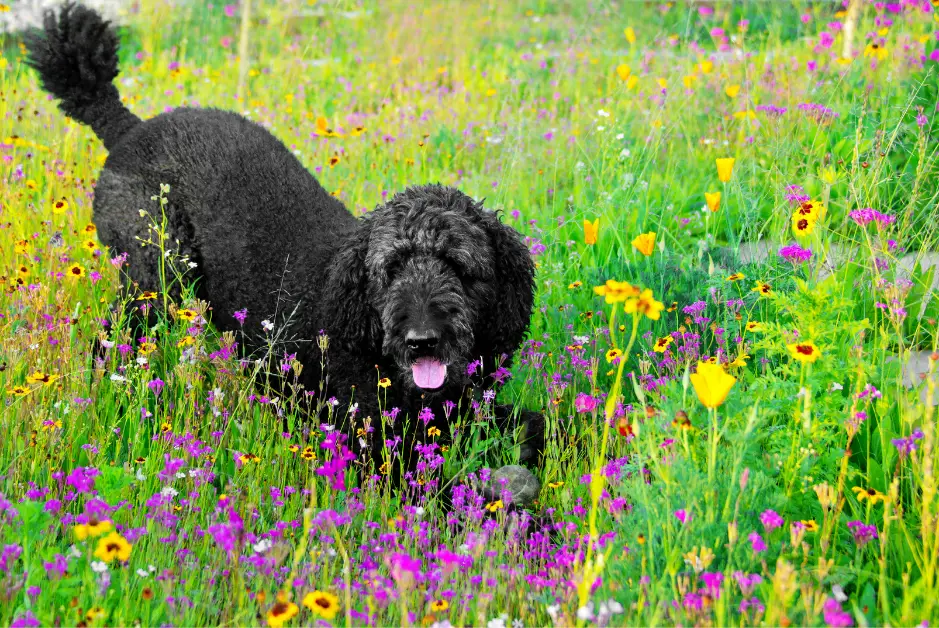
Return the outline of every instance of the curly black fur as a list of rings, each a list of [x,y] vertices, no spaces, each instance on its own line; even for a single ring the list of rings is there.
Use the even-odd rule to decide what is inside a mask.
[[[323,188],[286,147],[264,128],[236,114],[218,110],[182,108],[142,121],[123,106],[112,81],[117,74],[117,36],[99,15],[84,7],[67,3],[58,16],[47,14],[44,31],[29,38],[29,63],[38,70],[43,86],[59,99],[63,112],[92,127],[110,151],[95,189],[94,218],[101,240],[115,253],[129,253],[127,280],[148,291],[160,286],[159,248],[139,244],[154,237],[141,211],[158,212],[152,197],[164,183],[171,185],[166,212],[170,243],[179,242],[179,251],[196,263],[197,295],[213,305],[213,323],[222,330],[242,329],[232,314],[245,307],[250,315],[244,328],[251,350],[263,347],[267,338],[260,321],[271,319],[280,337],[297,339],[305,386],[314,391],[326,374],[326,396],[337,396],[341,406],[358,402],[357,423],[370,416],[375,459],[380,457],[382,437],[402,436],[404,452],[410,452],[413,439],[426,433],[400,429],[403,420],[383,426],[375,388],[379,377],[390,378],[384,408],[396,407],[413,419],[424,406],[434,411],[433,423],[447,433],[443,401],[464,402],[470,382],[467,364],[481,359],[481,372],[490,373],[519,347],[529,324],[533,301],[534,265],[517,232],[500,222],[497,215],[456,189],[437,185],[411,187],[359,220]],[[532,461],[543,446],[543,422],[530,413],[522,415],[530,431],[526,458]],[[447,375],[439,386],[415,381],[420,364],[445,365]],[[312,340],[324,329],[331,339],[327,373],[320,373],[320,354]],[[513,413],[502,407],[499,418],[508,423]]]

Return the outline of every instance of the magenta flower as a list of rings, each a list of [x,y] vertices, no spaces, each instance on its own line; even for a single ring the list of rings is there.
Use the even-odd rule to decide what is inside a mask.
[[[896,219],[895,216],[884,214],[871,208],[864,208],[849,212],[849,216],[854,222],[860,226],[865,226],[874,222],[881,228],[894,223]]]
[[[691,518],[691,514],[684,509],[681,509],[674,512],[674,516],[683,524],[686,524]]]
[[[845,628],[853,626],[853,620],[850,614],[843,611],[841,604],[835,598],[829,598],[825,603],[823,608],[824,614],[824,620],[827,625],[832,628]]]
[[[870,525],[858,520],[849,522],[847,525],[854,537],[855,543],[861,548],[871,541],[878,538],[877,529],[875,525]]]
[[[806,249],[796,244],[790,244],[779,249],[778,254],[782,259],[793,264],[803,263],[809,261],[812,256],[812,252],[810,249]]]
[[[590,412],[597,408],[600,404],[600,400],[585,393],[580,392],[575,399],[575,408],[577,412],[582,414]]]
[[[779,514],[769,508],[760,515],[760,520],[764,527],[766,534],[780,527],[784,524],[784,519]]]
[[[764,552],[767,548],[767,547],[761,535],[754,531],[748,535],[748,539],[751,544],[752,551],[757,554]]]

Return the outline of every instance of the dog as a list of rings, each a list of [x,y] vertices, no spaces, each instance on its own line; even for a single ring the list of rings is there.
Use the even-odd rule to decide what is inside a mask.
[[[344,414],[343,426],[378,465],[388,463],[386,442],[400,437],[405,458],[433,426],[445,435],[454,403],[468,405],[473,390],[493,385],[492,373],[508,367],[529,328],[534,296],[534,264],[518,233],[480,203],[452,187],[429,185],[410,187],[358,220],[305,169],[296,157],[266,129],[230,111],[184,107],[142,121],[122,103],[113,81],[118,74],[118,37],[107,21],[91,9],[68,2],[58,13],[47,12],[43,29],[27,38],[28,62],[65,114],[90,127],[110,151],[94,190],[93,217],[101,240],[115,254],[127,253],[128,268],[121,281],[138,290],[158,290],[167,271],[161,268],[161,247],[140,245],[153,238],[153,213],[165,214],[166,243],[178,243],[178,256],[194,267],[196,296],[212,305],[212,323],[220,330],[244,330],[248,352],[263,348],[273,332],[297,340],[297,358],[303,365],[300,382],[309,391],[336,398],[338,408],[353,408]],[[523,463],[535,463],[544,446],[544,420],[541,414],[498,405],[496,415],[504,426],[524,424]],[[320,343],[311,342],[323,332],[329,340],[323,369]],[[165,208],[156,207],[152,197],[167,183]],[[409,423],[393,416],[398,413],[412,417]],[[234,314],[247,308],[248,320]],[[379,381],[390,384],[377,394]]]

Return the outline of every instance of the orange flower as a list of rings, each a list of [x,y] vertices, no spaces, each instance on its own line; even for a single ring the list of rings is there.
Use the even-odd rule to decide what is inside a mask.
[[[704,194],[707,206],[711,212],[716,212],[720,209],[721,196],[721,192],[719,191],[717,192],[705,192]]]
[[[590,245],[594,245],[598,242],[599,226],[599,217],[592,222],[585,219],[583,220],[584,238],[585,244]]]
[[[632,245],[641,253],[645,256],[651,256],[654,251],[654,247],[656,232],[650,232],[641,234],[632,240]]]

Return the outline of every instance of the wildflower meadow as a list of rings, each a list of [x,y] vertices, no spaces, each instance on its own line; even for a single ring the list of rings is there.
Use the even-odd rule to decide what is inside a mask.
[[[939,302],[939,4],[936,0],[673,2],[606,1],[426,2],[140,0],[122,9],[120,93],[143,119],[184,105],[234,110],[269,128],[350,211],[361,215],[407,185],[440,181],[482,200],[522,234],[538,269],[536,306],[528,338],[495,389],[450,416],[451,434],[426,433],[416,471],[393,489],[386,472],[352,455],[339,419],[354,411],[292,385],[302,365],[273,345],[265,357],[243,355],[238,334],[213,330],[211,307],[185,286],[179,303],[168,303],[168,285],[119,287],[126,256],[99,244],[92,216],[93,185],[107,152],[91,131],[62,116],[25,63],[22,32],[0,37],[0,625],[536,626],[641,625],[926,625],[939,619],[939,443],[937,437]],[[492,500],[490,471],[519,460],[518,434],[499,431],[492,417],[496,399],[543,411],[548,423],[539,494],[530,508],[514,509],[508,487]],[[158,300],[164,313],[143,336],[133,333],[111,304],[147,308]],[[152,206],[128,208],[158,216],[168,190],[154,189]],[[176,254],[156,222],[148,245]],[[379,396],[390,381],[356,394]],[[328,337],[308,338],[328,354]],[[283,383],[264,385],[264,368]]]

